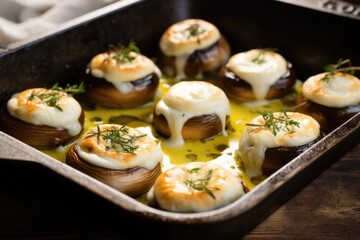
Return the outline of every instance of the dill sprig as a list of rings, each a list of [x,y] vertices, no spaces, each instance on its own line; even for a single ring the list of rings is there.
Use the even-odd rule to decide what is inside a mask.
[[[117,63],[118,64],[123,64],[128,62],[132,62],[136,58],[137,54],[140,54],[140,50],[136,45],[135,41],[131,39],[128,45],[128,46],[121,45],[115,46],[111,46],[112,49],[109,51],[115,53],[115,55],[110,55],[112,56],[104,60],[110,61],[108,60],[114,59]]]
[[[287,111],[282,112],[278,117],[275,117],[273,113],[265,111],[258,111],[258,113],[262,116],[266,123],[262,124],[246,124],[247,126],[254,127],[265,127],[269,128],[272,132],[275,137],[279,131],[283,130],[290,131],[290,130],[289,126],[293,126],[300,127],[299,125],[300,123],[294,120],[290,119],[286,112]]]
[[[47,89],[46,92],[41,91],[43,90],[37,91],[35,90],[31,92],[30,97],[29,95],[28,101],[38,102],[42,102],[46,104],[47,106],[56,108],[60,111],[64,111],[63,110],[58,104],[59,99],[64,96],[68,94],[76,94],[83,93],[84,91],[84,84],[82,81],[79,85],[77,84],[73,85],[67,84],[65,88],[60,87],[57,82],[51,89]]]
[[[146,136],[146,134],[131,134],[126,126],[122,126],[119,128],[114,127],[116,126],[111,126],[111,129],[101,130],[99,126],[97,126],[96,130],[93,130],[89,132],[85,138],[85,139],[93,137],[96,137],[98,145],[100,144],[101,139],[105,141],[105,150],[107,151],[113,149],[117,151],[118,152],[123,152],[135,154],[134,152],[140,147],[138,145],[134,146],[133,145],[134,142],[139,138]]]
[[[279,50],[275,48],[261,48],[256,50],[260,51],[259,52],[257,56],[251,60],[254,63],[259,64],[259,65],[264,63],[266,62],[265,57],[266,53],[269,52],[274,52]]]
[[[329,64],[323,67],[323,69],[327,72],[323,78],[321,79],[325,82],[329,82],[332,78],[334,78],[335,73],[339,72],[341,73],[354,75],[356,71],[360,71],[360,67],[353,66],[352,67],[351,62],[348,58],[344,60],[340,58],[337,62],[336,64]]]
[[[207,186],[212,176],[213,172],[212,168],[211,170],[209,170],[205,177],[194,180],[185,180],[184,183],[189,186],[196,190],[200,191],[204,191],[208,194],[214,199],[216,199],[216,198],[211,189]],[[191,174],[196,173],[201,169],[199,168],[194,168],[190,170],[187,171]],[[217,190],[219,189],[217,188],[213,188]]]

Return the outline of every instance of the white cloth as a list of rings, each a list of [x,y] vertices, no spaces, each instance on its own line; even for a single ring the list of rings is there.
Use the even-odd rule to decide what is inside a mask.
[[[9,44],[18,41],[23,40],[31,36],[42,33],[72,19],[102,7],[120,0],[0,0],[0,46],[5,47]]]

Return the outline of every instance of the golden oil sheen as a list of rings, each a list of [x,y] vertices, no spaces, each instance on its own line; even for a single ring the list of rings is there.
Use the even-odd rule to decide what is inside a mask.
[[[84,108],[85,115],[84,132],[88,128],[99,124],[114,123],[121,124],[136,128],[152,136],[159,141],[159,145],[164,155],[162,166],[162,170],[164,171],[175,165],[198,161],[202,162],[209,161],[213,161],[223,166],[232,171],[235,175],[239,177],[250,190],[256,186],[261,180],[251,180],[245,175],[241,169],[241,165],[237,159],[236,154],[238,143],[246,124],[258,115],[259,110],[264,111],[264,110],[273,112],[286,110],[295,105],[296,96],[301,87],[300,83],[296,85],[293,92],[283,98],[278,100],[253,104],[248,104],[236,103],[230,99],[231,112],[227,129],[227,136],[217,135],[210,138],[196,141],[185,141],[184,145],[176,148],[167,146],[162,143],[163,138],[157,134],[151,123],[152,119],[153,109],[156,103],[176,81],[172,79],[161,79],[156,99],[151,103],[145,106],[134,109],[110,109],[99,106],[95,106],[91,109]],[[66,152],[74,142],[72,142],[65,146],[61,146],[53,150],[44,150],[43,152],[51,156],[60,161],[65,162]],[[137,200],[146,204],[145,195]]]

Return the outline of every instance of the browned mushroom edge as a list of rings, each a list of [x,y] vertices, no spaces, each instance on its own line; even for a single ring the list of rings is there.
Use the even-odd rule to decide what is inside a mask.
[[[244,102],[253,101],[257,100],[250,84],[244,80],[240,78],[233,72],[225,66],[220,70],[218,84],[229,97],[234,100],[240,102]],[[296,82],[296,76],[295,72],[290,63],[288,63],[288,71],[281,77],[272,85],[270,87],[265,97],[266,100],[270,100],[280,98],[284,96],[290,92]]]
[[[137,198],[143,195],[148,192],[153,185],[156,179],[161,173],[161,163],[158,163],[155,168],[151,169],[147,169],[142,167],[135,167],[123,170],[115,170],[103,168],[92,164],[80,158],[76,152],[76,147],[75,143],[68,151],[66,157],[66,163],[71,166],[80,171],[85,173],[94,178],[110,186],[131,197]]]
[[[25,143],[37,149],[42,150],[49,149],[53,149],[62,144],[65,144],[77,138],[77,136],[71,136],[65,128],[59,128],[43,125],[37,125],[23,121],[10,115],[5,105],[1,108],[0,125],[0,129],[4,132]],[[84,112],[82,111],[80,116],[78,120],[82,127],[84,124]]]
[[[125,94],[120,92],[109,82],[104,79],[95,77],[86,69],[79,80],[84,81],[85,85],[85,95],[91,102],[110,108],[119,108],[126,109],[138,107],[144,105],[153,101],[156,95],[159,83],[159,78],[157,74],[153,73],[140,79],[130,82],[133,86],[133,90]]]
[[[206,115],[196,116],[186,121],[182,129],[182,135],[184,139],[189,140],[196,140],[205,139],[218,134],[222,132],[222,124],[220,118],[215,114],[210,114]],[[165,137],[171,137],[171,132],[168,123],[166,119],[162,114],[158,115],[154,113],[153,121],[153,125],[157,132],[161,135]],[[226,119],[226,127],[229,122],[229,116]]]
[[[296,111],[306,114],[312,117],[319,122],[320,125],[324,132],[328,134],[345,122],[360,111],[360,104],[341,108],[328,107],[323,105],[318,104],[306,98],[301,92],[298,96],[297,101]]]
[[[205,76],[216,76],[220,68],[226,63],[230,56],[230,47],[228,42],[224,36],[221,36],[219,40],[210,46],[206,48],[195,51],[188,57],[184,70],[185,75],[189,78],[193,78],[197,76],[200,72]],[[168,77],[173,77],[176,75],[175,60],[176,57],[172,56],[166,56],[159,50],[157,59],[158,65],[162,70]]]

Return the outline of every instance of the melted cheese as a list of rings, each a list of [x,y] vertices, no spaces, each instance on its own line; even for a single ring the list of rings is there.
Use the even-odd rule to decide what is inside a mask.
[[[184,79],[186,78],[185,69],[186,64],[188,59],[191,54],[183,54],[185,55],[176,56],[175,59],[175,63],[174,61],[176,74],[175,79],[181,80],[179,79]]]
[[[303,95],[308,99],[316,103],[329,107],[341,108],[360,104],[360,80],[356,77],[352,75],[343,73],[337,72],[334,76],[327,81],[322,80],[327,73],[322,73],[311,77],[304,82],[302,89]]]
[[[245,193],[243,186],[240,180],[228,170],[214,163],[208,162],[194,162],[176,166],[162,173],[157,179],[154,185],[153,192],[154,197],[161,208],[169,211],[178,212],[203,212],[219,208],[232,202],[244,195]],[[205,179],[210,178],[205,186],[210,190],[214,197],[204,190],[197,190],[191,186],[190,182],[195,183],[199,183],[201,179]]]
[[[182,79],[186,77],[184,71],[187,60],[190,55],[197,50],[204,49],[212,45],[217,42],[220,38],[220,33],[216,26],[210,23],[200,19],[188,19],[177,23],[171,26],[165,31],[160,40],[160,48],[164,55],[171,57],[175,57],[175,61],[176,79]],[[195,26],[197,26],[198,35],[194,36],[189,29],[191,29]]]
[[[163,114],[166,119],[171,132],[171,137],[165,142],[172,146],[180,146],[184,144],[184,141],[181,132],[184,124],[191,118],[197,116],[215,114],[218,116],[222,123],[222,134],[226,135],[225,127],[226,123],[226,116],[230,115],[230,104],[224,92],[219,88],[207,82],[199,81],[183,81],[185,82],[180,82],[172,86],[165,95],[157,104],[155,110],[155,114],[159,115]]]
[[[285,75],[287,71],[287,63],[285,59],[279,54],[275,52],[270,51],[266,51],[259,49],[254,49],[249,51],[239,53],[231,57],[228,62],[227,67],[238,76],[238,77],[247,82],[252,86],[252,89],[256,99],[261,100],[265,99],[267,93],[272,85],[284,75]],[[261,62],[254,61],[261,56]]]
[[[94,165],[105,168],[115,170],[123,170],[135,167],[143,167],[147,169],[154,169],[158,163],[162,161],[163,156],[161,151],[156,142],[148,135],[138,138],[133,142],[128,144],[133,147],[139,146],[134,152],[135,153],[124,152],[121,148],[117,149],[112,148],[108,149],[105,148],[111,144],[101,137],[98,139],[96,135],[92,137],[88,137],[91,132],[98,132],[97,127],[94,127],[87,130],[76,145],[76,151],[80,158]],[[104,131],[114,128],[117,130],[120,129],[121,125],[109,124],[99,125],[100,131]],[[134,128],[126,127],[129,135],[134,136],[142,135],[143,133]]]
[[[160,40],[160,48],[166,56],[179,56],[189,54],[197,50],[206,48],[212,45],[220,39],[220,33],[216,26],[210,23],[200,19],[188,19],[177,23],[171,26],[165,31]],[[194,25],[198,26],[197,32],[200,33],[195,36],[191,34],[189,30]]]
[[[250,177],[261,176],[262,174],[261,167],[265,157],[266,148],[287,147],[295,147],[304,145],[316,139],[320,133],[320,127],[317,121],[311,117],[300,113],[288,112],[289,119],[299,122],[299,127],[293,125],[289,126],[289,130],[281,129],[275,136],[268,127],[260,126],[259,127],[247,126],[242,135],[239,142],[238,154],[245,166],[245,172]],[[262,116],[258,116],[251,121],[250,124],[263,125],[265,121]],[[275,117],[279,117],[279,115],[283,113],[277,112],[273,113]]]
[[[49,94],[53,91],[43,88],[36,88],[32,89],[29,89],[17,94],[14,94],[8,102],[7,105],[8,112],[14,117],[26,122],[38,125],[44,125],[57,128],[65,128],[71,136],[76,136],[81,132],[82,128],[81,124],[79,123],[79,119],[82,109],[79,103],[72,97],[62,92],[57,92],[60,97],[59,98],[56,104],[62,109],[62,111],[55,107],[49,106],[45,102],[38,98],[36,96],[42,94]],[[35,96],[34,98],[30,101],[31,96]]]
[[[90,70],[92,75],[98,78],[102,78],[113,84],[118,91],[125,94],[133,90],[133,85],[129,82],[137,80],[154,73],[161,77],[161,73],[158,67],[154,63],[154,62],[145,56],[134,52],[131,53],[134,60],[122,63],[118,63],[113,57],[115,56],[116,52],[112,52],[108,53],[102,53],[95,56],[91,61],[90,66]]]

